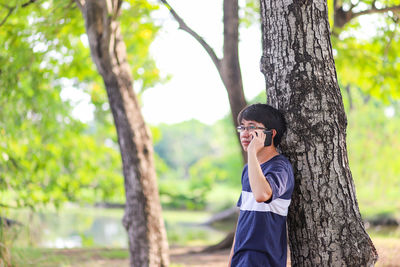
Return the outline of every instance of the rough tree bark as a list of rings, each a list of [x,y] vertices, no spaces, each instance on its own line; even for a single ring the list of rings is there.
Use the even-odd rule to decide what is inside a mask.
[[[291,261],[293,266],[373,266],[377,259],[377,252],[364,227],[358,207],[353,181],[348,162],[346,143],[346,131],[347,121],[338,84],[330,40],[326,0],[307,0],[303,1],[293,0],[282,1],[278,0],[261,0],[262,31],[263,41],[263,55],[261,61],[261,71],[265,74],[268,103],[284,111],[288,126],[287,136],[281,147],[292,163],[295,171],[295,189],[288,217],[289,240],[291,252]]]
[[[164,224],[162,217],[153,158],[153,148],[149,130],[143,119],[137,99],[133,89],[131,73],[127,60],[125,47],[120,30],[120,25],[117,19],[119,15],[122,1],[114,0],[75,0],[84,17],[92,58],[104,81],[118,136],[118,140],[123,163],[123,172],[125,181],[126,205],[123,223],[128,233],[131,266],[168,266],[169,262],[168,253],[168,247]]]

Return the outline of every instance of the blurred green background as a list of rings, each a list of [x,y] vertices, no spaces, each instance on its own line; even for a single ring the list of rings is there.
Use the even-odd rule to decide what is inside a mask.
[[[23,8],[18,0],[2,1],[0,35],[0,147],[0,216],[16,220],[22,224],[0,232],[0,244],[17,251],[22,248],[103,247],[126,248],[126,235],[121,223],[123,210],[98,208],[95,203],[124,203],[124,187],[117,138],[104,86],[92,63],[85,35],[84,23],[78,10],[71,1],[43,1]],[[400,63],[398,55],[400,48],[399,18],[397,13],[388,12],[380,15],[370,15],[369,21],[374,20],[373,29],[367,36],[364,17],[356,18],[341,28],[332,27],[332,43],[339,81],[348,118],[347,143],[350,165],[356,189],[358,203],[369,232],[373,237],[394,238],[397,243],[400,239],[399,227],[389,226],[372,227],[376,219],[400,220]],[[214,214],[234,206],[240,193],[240,177],[243,164],[239,145],[229,113],[225,117],[211,124],[206,124],[194,119],[173,124],[150,125],[153,139],[159,188],[170,245],[205,245],[217,243],[234,227],[234,221],[212,226],[201,225]],[[120,19],[136,91],[140,99],[143,93],[157,85],[167,84],[173,73],[161,73],[148,49],[166,22],[154,15],[161,8],[155,1],[125,1]],[[81,120],[72,112],[79,103],[65,96],[65,88],[74,88],[76,94],[82,94],[86,97],[93,114],[90,120]],[[241,29],[258,26],[256,1],[241,1]],[[264,89],[260,88],[258,97],[248,99],[249,103],[266,102]],[[388,6],[391,1],[374,1]],[[354,1],[342,1],[349,8]],[[372,1],[360,1],[367,5]],[[196,101],[190,98],[181,101]]]

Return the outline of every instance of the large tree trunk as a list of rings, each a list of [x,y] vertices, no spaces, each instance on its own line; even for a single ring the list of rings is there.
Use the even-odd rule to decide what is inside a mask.
[[[377,259],[377,253],[364,227],[358,207],[353,181],[348,162],[346,143],[346,131],[347,121],[337,80],[330,39],[327,11],[327,5],[324,0],[300,1],[261,0],[261,7],[263,42],[263,52],[261,67],[266,79],[268,103],[284,111],[288,126],[287,136],[281,147],[292,163],[295,171],[295,187],[288,217],[289,236],[291,253],[292,266],[373,266]]]
[[[118,140],[123,163],[123,172],[125,180],[126,204],[123,223],[128,233],[131,258],[130,266],[165,266],[169,265],[168,252],[168,247],[164,225],[162,217],[153,158],[153,148],[148,127],[145,125],[136,96],[133,90],[131,73],[126,56],[126,48],[120,32],[120,26],[117,20],[120,12],[121,1],[103,0],[89,0],[81,1],[77,0],[85,21],[92,57],[104,81],[118,136]]]

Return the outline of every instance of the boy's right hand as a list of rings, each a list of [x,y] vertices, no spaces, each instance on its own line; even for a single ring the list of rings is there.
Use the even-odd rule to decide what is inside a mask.
[[[262,130],[257,130],[250,133],[252,137],[252,139],[248,147],[248,153],[253,153],[257,154],[264,146],[266,135]]]

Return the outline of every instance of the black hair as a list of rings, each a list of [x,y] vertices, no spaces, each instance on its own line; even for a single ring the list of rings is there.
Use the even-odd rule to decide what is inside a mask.
[[[242,124],[242,120],[250,120],[258,122],[263,124],[265,128],[270,129],[275,129],[277,133],[274,138],[274,145],[277,146],[280,144],[282,137],[286,130],[286,123],[282,112],[275,108],[269,105],[265,104],[258,103],[254,104],[248,106],[241,110],[238,116],[237,120],[239,125]]]

